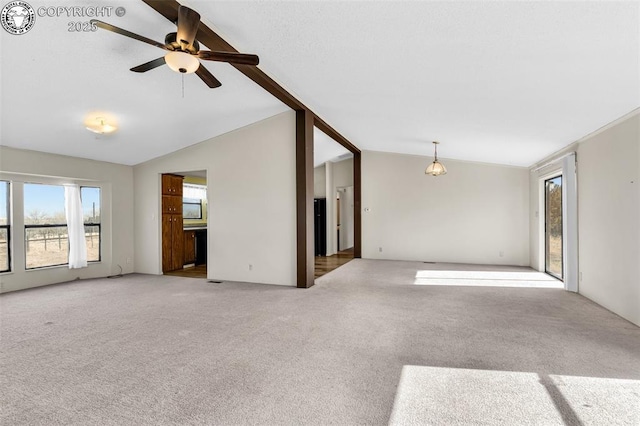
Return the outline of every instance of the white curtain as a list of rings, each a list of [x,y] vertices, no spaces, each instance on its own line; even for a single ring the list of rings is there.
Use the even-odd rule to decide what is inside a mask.
[[[83,214],[80,193],[80,189],[78,185],[65,185],[65,211],[67,224],[69,244],[69,269],[80,268],[87,267],[87,251],[84,226]]]
[[[202,200],[206,200],[207,196],[207,187],[202,185],[190,184],[183,184],[183,198],[197,199]]]

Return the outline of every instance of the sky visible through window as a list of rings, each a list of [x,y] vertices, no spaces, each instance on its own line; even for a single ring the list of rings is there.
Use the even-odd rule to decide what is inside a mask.
[[[100,188],[96,187],[81,187],[81,195],[83,214],[86,223],[88,220],[89,222],[98,223],[100,222]]]
[[[64,187],[60,185],[30,184],[24,184],[24,210],[25,218],[35,213],[44,214],[50,218],[59,215],[64,215]],[[97,216],[99,215],[100,201],[100,189],[96,187],[83,187],[81,191],[84,217],[92,216],[93,212],[93,203],[95,203]]]
[[[51,218],[57,215],[64,215],[64,187],[59,185],[33,184],[25,183],[24,188],[24,208],[25,222],[30,218],[35,220],[44,215]]]
[[[5,181],[0,181],[0,225],[3,225],[7,224],[8,212],[8,204],[7,206],[9,182]]]

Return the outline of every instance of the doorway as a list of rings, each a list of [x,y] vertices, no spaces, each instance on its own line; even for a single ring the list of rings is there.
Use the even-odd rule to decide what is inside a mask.
[[[198,170],[194,171],[176,172],[163,176],[170,176],[176,180],[176,189],[166,193],[163,185],[163,219],[162,234],[163,274],[169,275],[193,278],[207,278],[207,250],[208,246],[207,227],[208,219],[207,174],[205,170]],[[166,204],[170,208],[167,212],[165,208]],[[170,264],[165,260],[171,258]],[[166,221],[165,216],[170,216]]]
[[[314,276],[317,278],[333,270],[354,258],[355,232],[355,226],[354,159],[352,153],[315,127],[314,132],[314,243],[315,249]]]
[[[545,180],[544,185],[545,213],[545,272],[560,280],[564,280],[564,264],[563,259],[564,255],[563,242],[563,205],[562,174]]]
[[[354,243],[354,190],[353,186],[337,188],[337,252],[353,249]]]

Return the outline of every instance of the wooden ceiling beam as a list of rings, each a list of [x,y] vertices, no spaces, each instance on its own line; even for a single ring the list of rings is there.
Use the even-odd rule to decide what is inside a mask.
[[[265,73],[257,67],[246,65],[230,64],[246,76],[286,105],[290,108],[296,111],[309,111],[314,118],[314,122],[315,126],[353,153],[360,153],[359,149],[346,138],[322,119],[309,108]],[[230,52],[239,52],[236,49],[205,24],[201,22],[197,34],[196,39],[203,45],[212,50]],[[177,22],[178,12],[180,5],[176,0],[141,0],[167,19],[172,22]]]

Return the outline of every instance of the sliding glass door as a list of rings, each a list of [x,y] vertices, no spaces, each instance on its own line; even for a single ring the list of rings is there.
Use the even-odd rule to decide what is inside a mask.
[[[563,280],[563,225],[562,194],[562,176],[559,176],[545,180],[545,271],[558,279]]]

